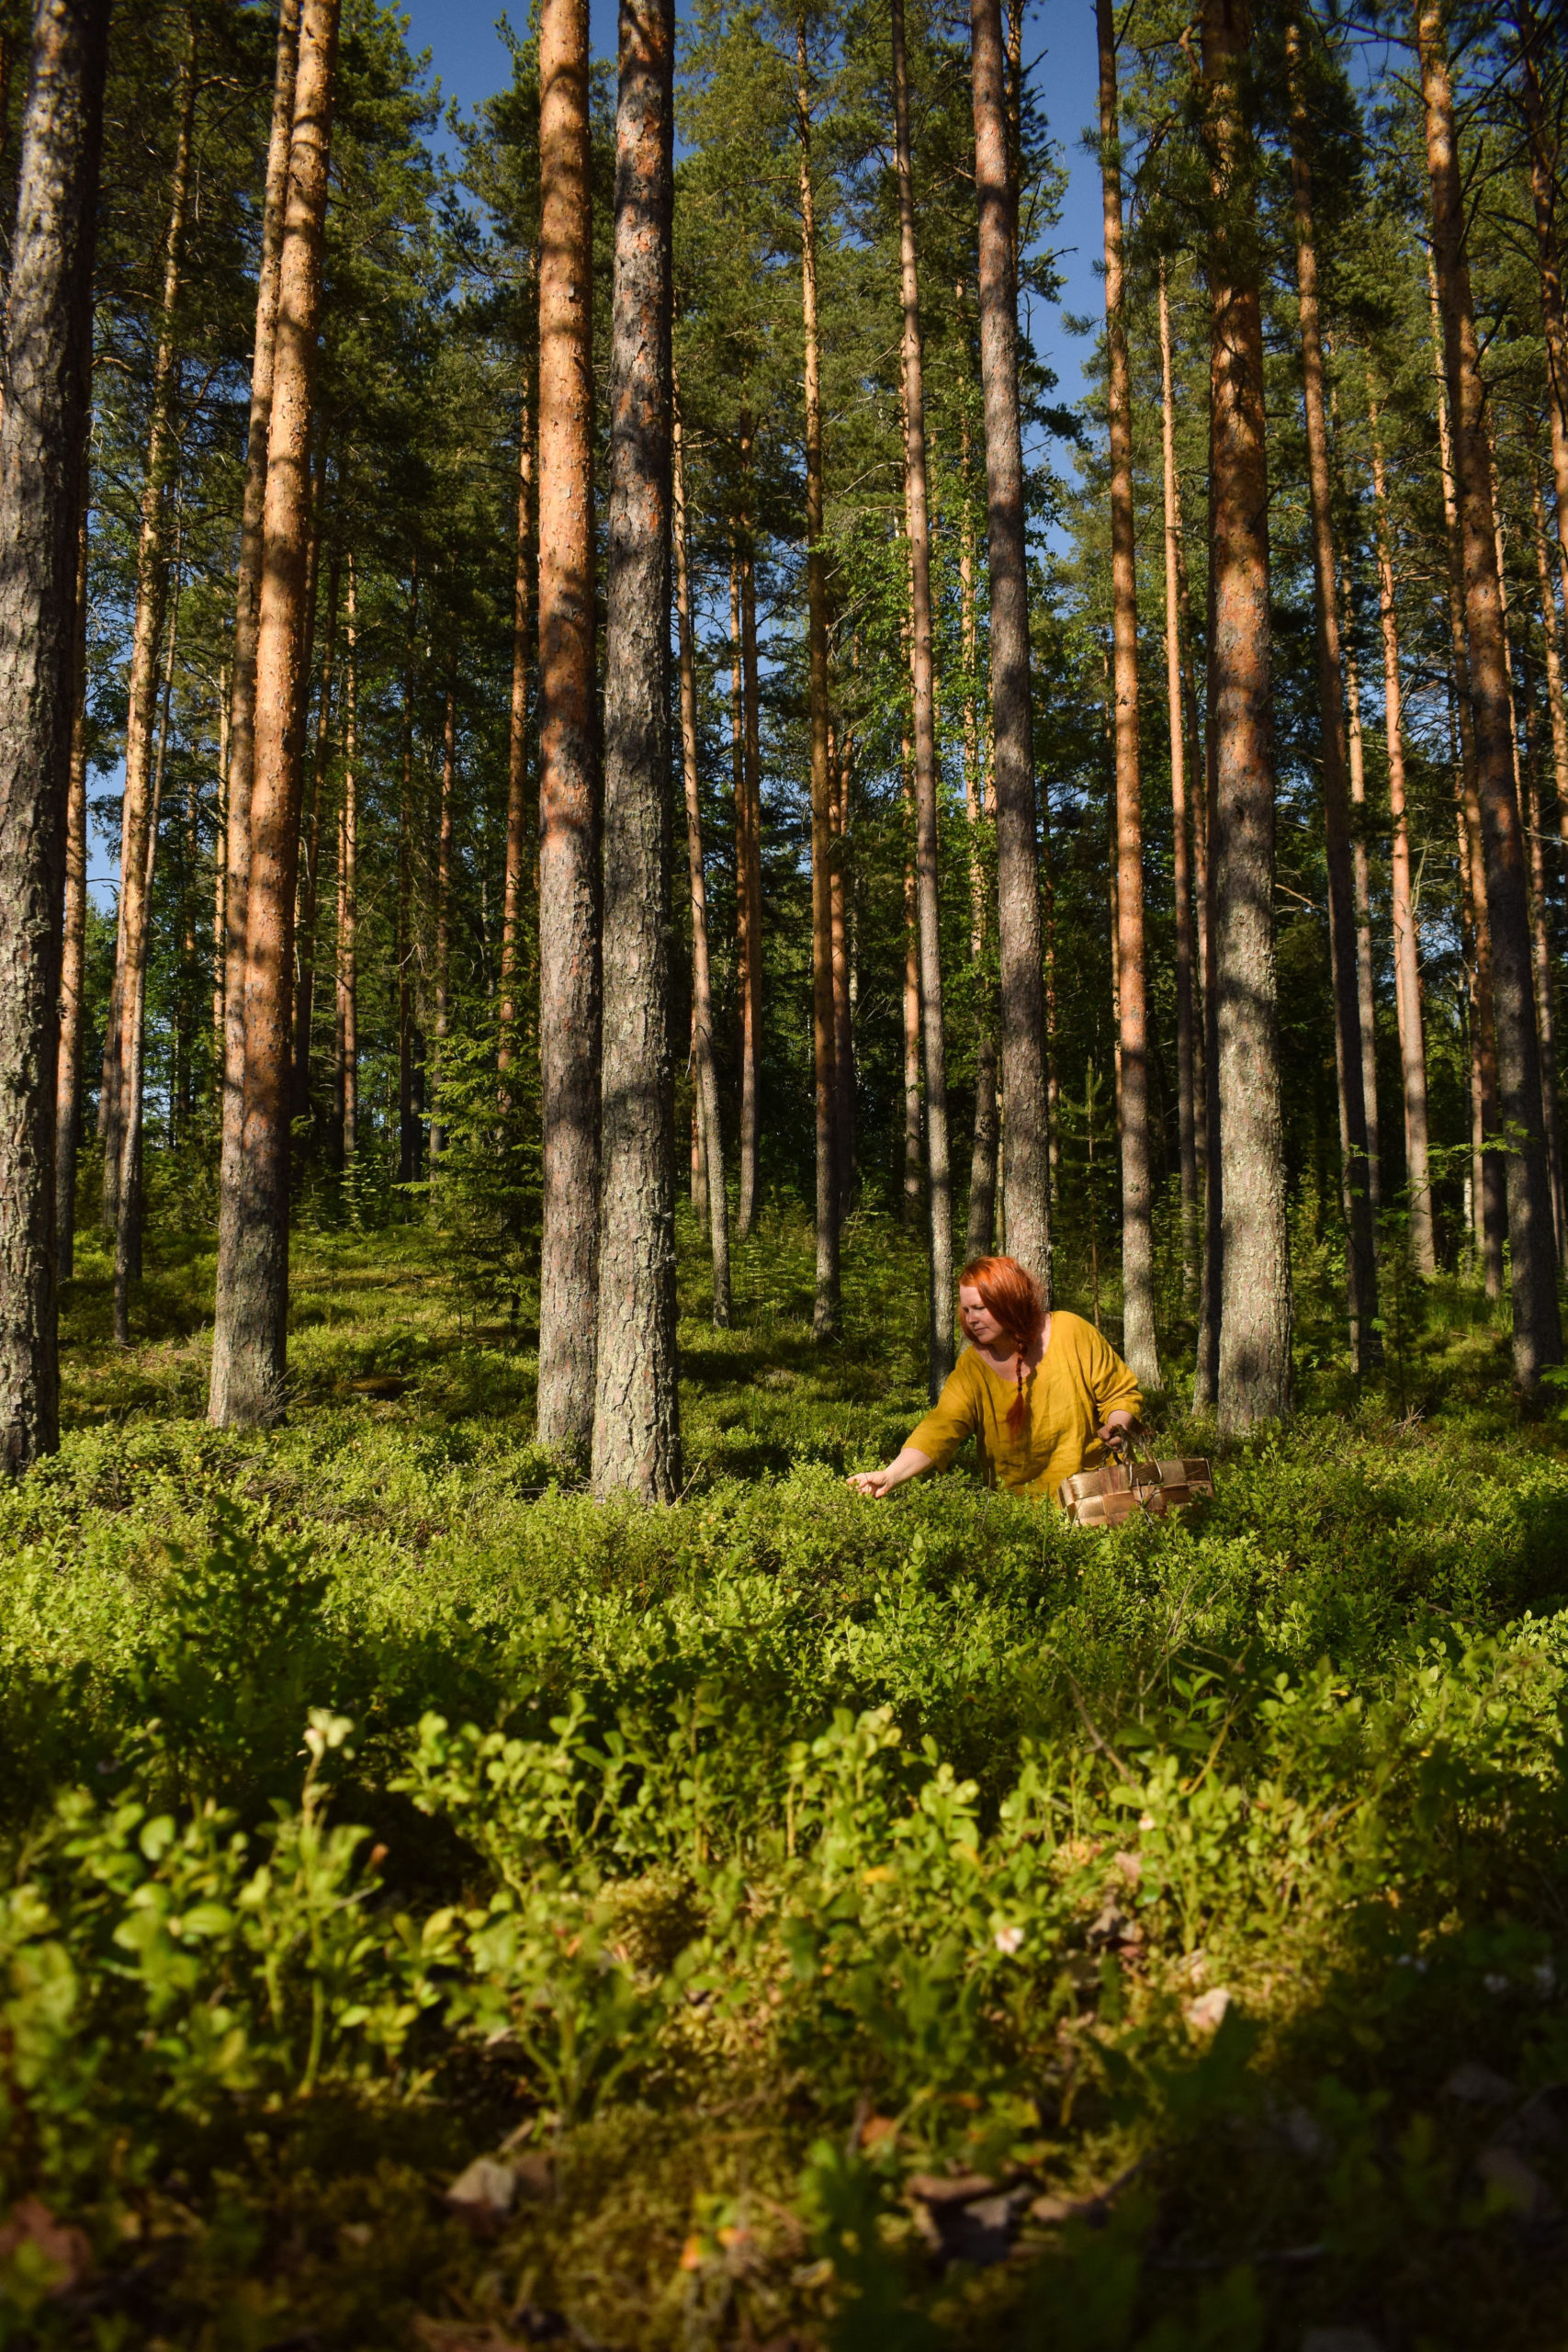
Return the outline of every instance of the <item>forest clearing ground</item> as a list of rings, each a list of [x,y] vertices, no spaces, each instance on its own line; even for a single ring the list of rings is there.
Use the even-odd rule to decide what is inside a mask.
[[[682,1213],[684,1498],[663,1513],[595,1505],[533,1442],[530,1329],[464,1295],[441,1244],[419,1226],[296,1237],[290,1419],[265,1436],[205,1426],[210,1251],[165,1238],[151,1256],[129,1354],[111,1344],[107,1261],[85,1240],[67,1298],[63,1449],[0,1498],[6,1814],[14,1879],[1,1915],[8,2190],[86,2234],[65,2250],[31,2223],[0,2240],[6,2341],[230,2342],[413,2345],[490,2352],[549,2336],[606,2346],[1293,2346],[1311,2327],[1360,2327],[1384,2347],[1559,2343],[1568,2198],[1568,1862],[1562,1738],[1568,1628],[1568,1447],[1556,1419],[1517,1424],[1500,1334],[1466,1291],[1439,1284],[1413,1310],[1387,1379],[1358,1400],[1329,1364],[1289,1431],[1223,1451],[1216,1504],[1188,1524],[1098,1536],[955,1475],[874,1507],[845,1491],[842,1471],[895,1451],[923,1400],[920,1261],[895,1226],[860,1219],[846,1248],[844,1340],[812,1346],[810,1232],[774,1216],[735,1255],[736,1328],[712,1330],[697,1238]],[[479,2156],[503,2167],[464,2211],[442,2193]],[[1198,1424],[1163,1415],[1161,1449],[1213,1447]]]

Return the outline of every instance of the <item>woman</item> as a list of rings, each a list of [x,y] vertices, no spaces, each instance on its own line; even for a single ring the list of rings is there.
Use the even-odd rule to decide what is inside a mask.
[[[961,1317],[968,1343],[933,1407],[890,1465],[852,1476],[849,1483],[868,1498],[878,1498],[927,1470],[948,1468],[965,1439],[973,1434],[985,1483],[1055,1499],[1061,1486],[1136,1421],[1142,1400],[1133,1374],[1101,1335],[1083,1317],[1058,1310],[1046,1311],[1033,1277],[1011,1257],[989,1256],[972,1261],[962,1272],[958,1295]]]

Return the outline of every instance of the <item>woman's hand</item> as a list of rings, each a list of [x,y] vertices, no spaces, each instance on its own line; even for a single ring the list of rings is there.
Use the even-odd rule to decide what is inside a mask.
[[[846,1481],[851,1487],[870,1499],[881,1499],[895,1488],[931,1466],[931,1458],[917,1448],[906,1446],[891,1464],[882,1468],[851,1475]]]
[[[1118,1408],[1107,1414],[1104,1422],[1097,1429],[1097,1436],[1100,1443],[1110,1448],[1125,1441],[1135,1424],[1136,1415],[1125,1408]]]

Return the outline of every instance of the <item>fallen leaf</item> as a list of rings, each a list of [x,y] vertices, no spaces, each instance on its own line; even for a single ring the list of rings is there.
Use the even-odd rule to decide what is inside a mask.
[[[1229,2008],[1232,1997],[1227,1988],[1218,1985],[1186,2006],[1183,2013],[1190,2030],[1201,2032],[1213,2031],[1219,2027]]]
[[[469,2218],[497,2219],[510,2209],[518,2181],[515,2168],[486,2155],[475,2158],[446,2190],[446,2201]]]

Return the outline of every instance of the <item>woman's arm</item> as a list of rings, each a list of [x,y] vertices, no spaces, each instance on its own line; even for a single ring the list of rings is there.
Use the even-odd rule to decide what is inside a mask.
[[[847,1482],[855,1489],[870,1498],[879,1498],[932,1466],[932,1457],[914,1445],[907,1443],[892,1463],[883,1468],[852,1475]]]

